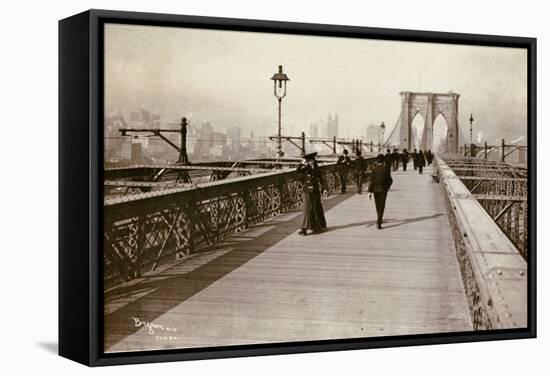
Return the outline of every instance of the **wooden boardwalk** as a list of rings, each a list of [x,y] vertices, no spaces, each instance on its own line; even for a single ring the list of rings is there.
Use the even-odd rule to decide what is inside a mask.
[[[472,330],[468,309],[461,281],[443,199],[438,185],[432,182],[429,167],[422,176],[415,171],[393,172],[394,184],[388,196],[384,229],[378,230],[375,225],[374,201],[354,192],[333,196],[324,202],[329,229],[322,234],[303,237],[297,234],[301,217],[299,212],[288,213],[239,235],[210,252],[170,267],[159,273],[106,293],[105,348],[108,352],[246,344],[445,332]]]

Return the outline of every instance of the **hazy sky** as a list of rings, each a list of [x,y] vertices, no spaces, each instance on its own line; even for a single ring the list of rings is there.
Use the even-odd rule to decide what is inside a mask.
[[[462,131],[467,132],[469,113],[475,114],[474,133],[482,131],[489,143],[501,136],[511,140],[527,133],[527,50],[516,49],[338,38],[254,33],[110,24],[105,28],[105,98],[107,111],[145,108],[160,113],[166,122],[187,115],[193,123],[209,119],[217,129],[223,130],[230,125],[240,125],[244,130],[266,135],[277,131],[277,103],[273,95],[273,84],[270,79],[280,63],[290,78],[287,97],[283,101],[283,128],[297,135],[302,129],[308,134],[310,124],[337,112],[340,118],[341,136],[356,137],[363,135],[365,126],[383,121],[392,128],[400,114],[400,91],[459,92],[459,123]]]

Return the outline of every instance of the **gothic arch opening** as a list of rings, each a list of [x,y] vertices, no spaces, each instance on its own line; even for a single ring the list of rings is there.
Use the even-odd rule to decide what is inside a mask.
[[[436,118],[433,124],[433,145],[431,151],[435,153],[445,153],[448,149],[449,145],[448,144],[448,130],[449,128],[445,117],[441,112]]]
[[[413,118],[411,125],[411,129],[412,133],[411,138],[412,138],[411,143],[412,149],[417,149],[417,150],[421,149],[422,140],[425,124],[425,120],[423,116],[418,111]]]

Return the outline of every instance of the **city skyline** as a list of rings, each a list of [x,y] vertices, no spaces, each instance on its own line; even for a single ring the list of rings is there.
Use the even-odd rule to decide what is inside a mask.
[[[276,101],[272,93],[272,83],[269,79],[280,63],[289,76],[288,95],[283,101],[283,129],[294,133],[298,130],[309,131],[310,124],[330,113],[339,113],[341,137],[359,138],[368,124],[384,121],[391,130],[400,114],[399,92],[404,90],[442,92],[453,91],[461,95],[459,103],[459,124],[462,135],[466,137],[470,112],[475,114],[474,130],[475,138],[482,132],[483,138],[491,143],[500,134],[512,139],[526,135],[527,125],[526,109],[527,85],[525,50],[517,49],[488,47],[316,37],[126,25],[106,25],[105,66],[106,82],[106,111],[145,107],[167,119],[187,116],[192,124],[195,119],[210,121],[224,129],[237,123],[245,132],[270,135],[276,132]]]

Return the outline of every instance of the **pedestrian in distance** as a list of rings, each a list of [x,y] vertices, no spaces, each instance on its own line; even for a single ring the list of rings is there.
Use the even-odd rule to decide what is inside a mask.
[[[383,217],[386,201],[388,191],[393,181],[385,165],[385,155],[379,154],[376,159],[376,163],[371,171],[368,188],[369,195],[368,196],[370,200],[374,196],[375,205],[377,213],[377,228],[382,230]]]
[[[385,161],[385,165],[389,175],[391,172],[393,165],[393,156],[391,150],[388,148],[384,157]]]
[[[303,218],[301,228],[299,234],[304,236],[308,234],[309,229],[315,234],[319,233],[327,227],[325,216],[321,201],[321,194],[327,195],[326,186],[320,169],[315,158],[318,152],[314,152],[305,155],[296,171],[302,176],[303,184],[303,205],[302,210]]]
[[[367,165],[367,164],[366,160],[362,157],[362,153],[359,149],[356,153],[356,158],[354,162],[357,187],[357,192],[358,194],[362,194],[362,190],[363,180],[366,173]]]
[[[405,148],[401,154],[401,160],[403,167],[403,171],[406,171],[407,169],[407,165],[409,161],[409,155],[407,149]]]
[[[417,155],[417,166],[419,170],[419,174],[422,174],[424,168],[426,164],[426,160],[422,150],[420,150]]]
[[[430,151],[432,150],[428,150],[426,153],[425,158],[428,166],[430,166],[434,158],[434,154]]]
[[[399,167],[400,155],[397,149],[398,148],[394,148],[392,155],[393,159],[393,171],[396,171],[398,168]]]
[[[351,165],[351,160],[348,154],[348,150],[344,148],[342,155],[338,158],[337,163],[337,169],[340,181],[341,187],[341,193],[346,193],[346,188],[348,175]]]
[[[417,160],[418,154],[417,149],[414,149],[413,154],[412,152],[412,157],[414,170],[417,170],[418,166],[417,164]]]

